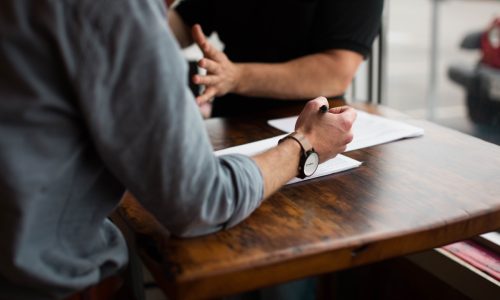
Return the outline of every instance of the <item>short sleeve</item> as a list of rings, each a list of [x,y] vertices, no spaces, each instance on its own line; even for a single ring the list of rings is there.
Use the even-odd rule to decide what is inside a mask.
[[[204,32],[207,36],[211,34],[215,29],[214,17],[216,16],[215,12],[216,4],[213,0],[181,0],[173,7],[177,12],[182,19],[188,26],[192,26],[199,23],[202,27]]]
[[[384,2],[383,0],[372,0],[368,1],[358,0],[343,0],[337,1],[325,0],[321,0],[317,8],[316,20],[314,24],[312,47],[314,51],[323,51],[329,49],[342,49],[351,50],[359,53],[366,57],[369,55],[373,41],[378,34],[381,24],[381,19]]]

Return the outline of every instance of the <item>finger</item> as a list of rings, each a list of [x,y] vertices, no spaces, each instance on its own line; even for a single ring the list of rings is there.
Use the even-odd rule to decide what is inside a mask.
[[[208,73],[218,73],[220,69],[220,65],[216,62],[210,59],[204,58],[198,62],[199,67],[200,67],[207,70]]]
[[[203,46],[208,43],[207,42],[206,37],[203,32],[201,27],[199,24],[195,24],[192,28],[192,35],[193,39],[198,46],[203,49]]]
[[[347,132],[351,130],[354,122],[356,118],[356,111],[353,109],[348,109],[343,112],[344,113],[331,115],[338,119],[338,125],[339,123],[341,129],[345,132]]]
[[[355,109],[351,107],[347,106],[343,106],[339,107],[336,107],[329,110],[330,113],[334,114],[341,115],[347,119],[353,122],[354,122],[357,116],[357,113]]]
[[[215,59],[220,59],[222,54],[223,53],[219,51],[209,43],[205,35],[202,30],[202,28],[199,24],[195,24],[192,28],[192,35],[194,40],[199,47],[203,53],[205,57],[207,57]]]
[[[345,106],[334,107],[330,109],[329,110],[330,113],[338,114],[342,113],[350,108],[349,106],[343,105]]]
[[[352,122],[354,122],[356,120],[357,116],[357,112],[354,108],[350,107],[348,107],[341,113],[344,115]]]
[[[319,111],[321,106],[326,105],[328,108],[328,102],[326,98],[324,97],[318,97],[307,102],[305,106],[303,111],[307,113],[315,113]]]
[[[211,87],[210,87],[206,89],[205,89],[203,93],[196,98],[198,105],[208,102],[214,97],[215,97],[217,91],[215,88]]]
[[[208,102],[202,103],[204,104],[199,105],[199,109],[204,119],[205,118],[209,118],[211,113],[211,109],[212,107],[210,103]]]
[[[348,143],[352,142],[353,138],[354,137],[352,132],[350,132],[346,134],[344,142],[345,145],[350,144]]]
[[[218,77],[214,75],[194,75],[193,78],[193,82],[198,85],[214,85],[218,83]]]
[[[325,106],[329,107],[329,103],[327,99],[325,97],[321,96],[319,97],[318,97],[312,100],[312,101],[317,104],[316,105],[318,108],[324,105],[327,105]]]
[[[213,50],[211,45],[207,40],[206,36],[203,32],[202,28],[199,24],[195,24],[192,28],[192,33],[193,39],[195,42],[199,47],[205,56],[210,55],[210,54]]]

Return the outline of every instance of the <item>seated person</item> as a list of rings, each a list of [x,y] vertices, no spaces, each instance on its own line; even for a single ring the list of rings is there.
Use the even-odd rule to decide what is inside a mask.
[[[200,105],[214,98],[212,116],[231,116],[256,112],[283,105],[292,101],[308,99],[320,95],[331,97],[342,95],[350,84],[360,63],[369,55],[372,43],[379,30],[383,4],[383,0],[362,1],[358,0],[277,0],[255,1],[213,0],[182,0],[175,3],[169,11],[169,24],[181,46],[186,47],[196,42],[200,47],[205,57],[199,61],[199,66],[207,70],[207,75],[194,75],[193,82],[206,87],[197,100]],[[224,52],[220,52],[207,42],[202,29],[208,34],[216,31],[225,46]]]

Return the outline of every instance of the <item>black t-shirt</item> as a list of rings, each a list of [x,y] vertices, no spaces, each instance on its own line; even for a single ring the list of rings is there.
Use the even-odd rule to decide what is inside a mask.
[[[345,49],[357,52],[366,57],[369,53],[374,39],[378,33],[383,5],[383,0],[276,0],[256,1],[226,0],[182,0],[175,9],[187,25],[200,24],[207,36],[215,30],[225,45],[224,53],[234,62],[283,62],[306,55],[330,49]],[[238,115],[242,107],[246,107],[245,113],[258,111],[281,105],[286,105],[288,101],[249,98],[233,94],[229,94],[214,100],[213,116],[227,116]]]

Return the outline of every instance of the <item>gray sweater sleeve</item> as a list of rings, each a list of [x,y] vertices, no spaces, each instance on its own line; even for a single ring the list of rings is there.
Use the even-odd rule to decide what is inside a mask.
[[[180,236],[192,236],[205,234],[235,225],[249,215],[260,203],[263,196],[263,180],[258,168],[253,160],[244,156],[231,156],[215,157],[193,96],[188,89],[187,65],[168,27],[162,1],[150,0],[128,0],[124,1],[92,1],[75,19],[74,30],[80,34],[76,39],[80,58],[75,67],[75,85],[79,90],[78,106],[83,113],[91,137],[105,165],[172,234]]]

